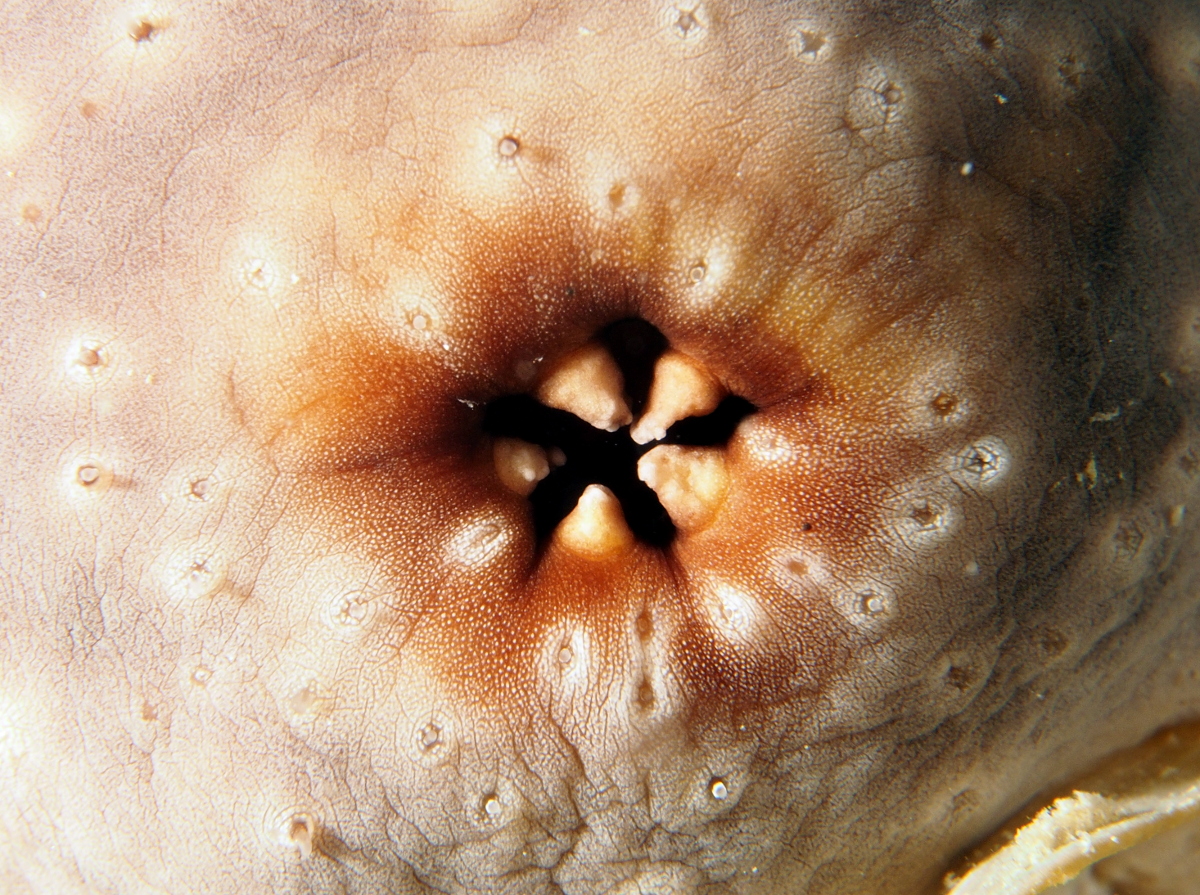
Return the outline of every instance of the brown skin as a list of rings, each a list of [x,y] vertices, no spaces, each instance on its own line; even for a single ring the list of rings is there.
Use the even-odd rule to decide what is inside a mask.
[[[1029,797],[1165,725],[1200,714],[1197,518],[1200,263],[1200,13],[1188,2],[850,6],[702,3],[684,14],[667,3],[410,5],[336,10],[324,3],[88,5],[22,0],[2,10],[0,287],[8,322],[0,376],[5,414],[0,555],[0,889],[16,892],[922,892]],[[531,362],[553,363],[616,319],[643,317],[731,392],[759,406],[726,445],[729,492],[708,527],[612,556],[585,556],[533,535],[528,501],[500,485],[479,408],[494,397],[528,390]]]

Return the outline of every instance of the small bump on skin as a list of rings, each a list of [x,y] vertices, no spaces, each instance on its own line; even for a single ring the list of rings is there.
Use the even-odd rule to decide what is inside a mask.
[[[809,574],[810,570],[810,563],[804,559],[797,557],[791,557],[784,562],[784,566],[790,575],[798,579],[806,578]]]
[[[886,91],[862,86],[852,92],[846,100],[840,121],[844,134],[858,141],[869,138],[881,149],[894,140],[900,139],[902,131],[899,109],[888,104],[884,95]]]
[[[678,682],[671,673],[670,645],[675,629],[669,620],[664,618],[661,625],[644,613],[638,615],[633,621],[628,639],[632,651],[638,658],[636,671],[625,686],[624,705],[632,722],[643,729],[645,725],[675,718],[683,703],[683,696],[679,689]]]
[[[207,666],[203,665],[199,665],[191,671],[189,678],[193,684],[199,687],[206,687],[213,677],[213,670]]]
[[[1072,53],[1068,53],[1058,59],[1056,69],[1061,82],[1072,91],[1078,91],[1081,87],[1087,70],[1085,65]]]
[[[644,444],[663,439],[667,431],[675,422],[689,417],[706,415],[716,409],[725,394],[725,390],[700,364],[678,351],[670,349],[656,361],[653,379],[646,409],[629,432],[635,443]]]
[[[271,845],[296,852],[301,860],[307,859],[319,851],[320,823],[316,815],[311,811],[298,808],[288,808],[276,813],[264,823],[266,837]]]
[[[896,616],[897,604],[895,594],[890,587],[875,582],[850,588],[842,587],[835,592],[834,602],[848,620],[866,631],[878,633]]]
[[[728,642],[737,645],[748,644],[760,639],[764,620],[761,608],[756,600],[745,590],[723,581],[716,581],[706,588],[704,604],[710,623],[718,635]]]
[[[971,418],[975,397],[969,382],[971,376],[969,363],[962,358],[958,350],[946,352],[935,359],[924,361],[920,370],[916,372],[901,399],[911,407],[909,413],[917,433],[941,432],[950,427],[960,427]]]
[[[72,381],[81,385],[96,385],[108,380],[112,373],[112,350],[103,340],[87,337],[73,340],[66,350],[64,364],[67,376]]]
[[[769,424],[758,418],[752,416],[743,422],[737,434],[740,444],[759,463],[774,466],[784,466],[795,462],[798,456],[797,448],[785,434],[772,428]]]
[[[941,705],[940,711],[954,711],[971,700],[986,683],[994,665],[996,657],[995,651],[990,649],[974,651],[952,650],[938,657],[930,666],[922,683],[930,705]]]
[[[793,56],[802,61],[811,64],[822,63],[828,60],[833,51],[833,42],[830,36],[821,29],[813,26],[794,22],[788,29],[788,47]]]
[[[584,160],[585,169],[580,179],[580,184],[584,189],[581,197],[593,214],[593,223],[602,230],[617,221],[631,221],[640,207],[642,194],[639,187],[631,178],[627,163],[615,155],[593,150],[588,152]],[[603,250],[596,248],[594,258],[598,261],[604,257]]]
[[[494,515],[485,515],[465,523],[447,540],[444,552],[446,562],[455,566],[472,569],[478,569],[496,560],[508,547],[512,539],[512,526],[507,519]]]
[[[102,363],[102,358],[98,348],[91,345],[84,345],[80,347],[75,363],[89,370],[89,374]]]
[[[701,27],[692,10],[680,10],[675,22],[675,27],[682,37],[686,38],[690,36],[693,31]]]
[[[383,305],[388,324],[397,335],[404,339],[406,345],[421,350],[445,350],[448,346],[446,330],[447,318],[443,297],[435,285],[425,278],[407,273],[388,284],[388,298]]]
[[[646,641],[650,639],[654,632],[654,626],[653,621],[648,613],[643,612],[638,614],[634,622],[634,626],[638,639],[642,641]]]
[[[711,234],[689,233],[690,228],[683,224],[680,228],[678,254],[682,261],[677,274],[682,280],[682,297],[692,306],[698,308],[711,306],[719,297],[723,297],[723,289],[736,274],[735,261],[737,257],[736,231],[720,230]],[[736,211],[730,210],[730,218],[736,221]]]
[[[456,760],[457,756],[456,740],[454,734],[455,728],[450,718],[439,712],[435,712],[415,724],[402,718],[398,723],[397,734],[403,750],[416,765],[428,769],[440,768]]]
[[[1096,487],[1099,470],[1094,456],[1089,458],[1081,471],[1076,473],[1075,478],[1076,482],[1084,486],[1090,491]]]
[[[325,555],[308,555],[305,561],[288,569],[289,576],[271,588],[260,588],[244,566],[240,572],[250,580],[245,589],[232,580],[227,590],[240,601],[231,604],[222,600],[213,609],[224,613],[231,605],[248,616],[266,610],[287,633],[284,643],[278,646],[270,674],[263,676],[279,704],[288,708],[294,695],[316,683],[313,693],[325,707],[341,694],[343,679],[340,671],[350,654],[359,649],[369,649],[379,642],[376,636],[381,622],[392,622],[386,629],[391,637],[405,637],[404,619],[388,609],[387,601],[402,598],[398,588],[381,589],[378,568],[352,554],[333,551]]]
[[[1011,465],[1011,457],[1007,446],[1000,438],[988,437],[975,442],[956,454],[951,464],[951,468],[957,480],[972,487],[990,487],[1000,484],[1005,478]]]
[[[284,701],[287,713],[292,723],[301,724],[327,712],[333,707],[333,700],[329,693],[314,679],[310,678],[301,685],[295,688]]]
[[[1112,535],[1113,551],[1117,559],[1127,561],[1134,559],[1141,550],[1145,537],[1137,520],[1127,519],[1118,522]]]
[[[728,787],[722,779],[718,778],[714,778],[710,784],[709,790],[713,799],[720,802],[725,801],[729,796]]]
[[[944,527],[944,512],[941,507],[926,500],[913,506],[909,515],[921,530],[929,531]]]
[[[626,523],[620,503],[611,490],[602,485],[592,484],[584,490],[573,510],[564,518],[555,531],[554,542],[572,553],[589,560],[600,561],[612,560],[627,554],[634,544],[633,534]]]
[[[708,526],[720,510],[729,486],[729,478],[722,450],[660,444],[641,457],[637,466],[638,478],[653,490],[674,524],[684,532],[697,532]]]
[[[791,549],[776,555],[772,563],[775,578],[789,591],[805,596],[811,596],[833,584],[833,577],[820,557],[810,551]]]
[[[440,727],[432,723],[423,726],[418,732],[419,746],[422,750],[428,752],[433,750],[439,746],[442,742],[442,732]]]
[[[504,809],[500,799],[496,794],[490,794],[484,797],[482,804],[483,812],[487,820],[495,822],[501,818]]]
[[[518,153],[520,149],[520,143],[516,138],[509,136],[505,136],[498,143],[497,150],[500,156],[505,159],[513,159]]]
[[[169,554],[160,565],[159,580],[166,595],[173,600],[193,601],[213,597],[225,590],[228,584],[227,569],[219,554],[201,545],[181,547]]]
[[[1200,30],[1192,20],[1182,27],[1170,27],[1162,37],[1160,44],[1155,49],[1154,69],[1157,75],[1169,84],[1171,89],[1176,92],[1190,92],[1194,99],[1195,92],[1200,86]]]
[[[287,260],[295,257],[295,248],[285,240],[275,236],[264,235],[264,231],[248,229],[235,238],[230,262],[231,268],[230,273],[236,294],[243,296],[253,305],[267,299],[267,308],[276,308],[290,296],[301,282],[301,276]]]
[[[860,593],[860,600],[862,607],[864,613],[870,616],[878,616],[884,613],[887,608],[886,598],[879,594],[871,592]]]
[[[512,135],[520,130],[509,115],[491,115],[481,120],[462,122],[457,162],[449,184],[458,198],[481,213],[490,213],[518,197],[528,185],[532,168],[529,163],[536,160],[538,150],[545,147],[533,145],[530,138],[518,142]],[[517,151],[505,156],[500,149],[506,139],[512,140]],[[525,87],[533,95],[539,88],[535,75]]]
[[[89,7],[90,11],[102,13],[85,32],[75,31],[80,52],[95,52],[99,77],[91,79],[92,93],[116,81],[137,83],[141,86],[159,85],[172,76],[177,79],[188,70],[179,66],[188,50],[195,46],[189,40],[204,33],[205,16],[175,16],[178,0],[135,0],[131,2],[117,2]]]
[[[328,626],[343,636],[356,637],[367,628],[376,610],[376,604],[365,594],[360,591],[352,591],[348,593],[336,593],[326,598],[323,605],[327,608],[322,617]]]
[[[659,14],[659,20],[665,28],[666,32],[675,42],[688,47],[703,43],[709,29],[708,13],[704,5],[699,2],[686,4],[678,3],[665,3]]]
[[[932,492],[923,482],[897,488],[897,495],[888,502],[891,519],[889,527],[894,537],[911,550],[927,550],[943,543],[958,532],[961,524],[960,512],[954,501],[955,496],[959,493],[957,489],[940,489]]]
[[[1161,557],[1165,541],[1170,534],[1166,518],[1145,508],[1129,508],[1127,514],[1113,514],[1106,526],[1098,531],[1089,545],[1089,563],[1094,569],[1093,576],[1105,575],[1118,582],[1132,586],[1145,575],[1150,573],[1157,558]]]
[[[634,701],[637,708],[644,712],[648,712],[654,709],[656,702],[654,687],[648,680],[644,679],[638,684],[634,697]]]
[[[960,405],[960,401],[955,395],[945,392],[939,392],[929,404],[938,417],[945,419],[951,418],[959,411]]]
[[[288,821],[286,826],[285,841],[297,850],[302,858],[308,858],[314,853],[317,834],[317,822],[312,816],[306,813],[299,813],[292,816]]]
[[[615,212],[623,207],[628,207],[629,188],[627,184],[621,183],[615,183],[605,192],[605,197],[611,210]]]
[[[590,344],[567,355],[551,366],[546,372],[536,391],[537,398],[545,405],[572,413],[594,427],[611,432],[632,422],[632,415],[623,397],[624,383],[622,374],[611,354],[600,344]]]
[[[144,43],[150,41],[158,30],[153,22],[146,18],[138,18],[131,23],[128,31],[130,38],[139,43]]]
[[[593,653],[591,636],[585,628],[574,622],[565,626],[559,625],[549,631],[543,650],[538,673],[547,683],[560,713],[570,719],[587,700],[596,658]]]
[[[1003,48],[1004,44],[1003,39],[996,33],[989,31],[984,31],[978,38],[978,44],[985,52],[992,53],[996,52]]]
[[[575,686],[586,685],[590,653],[590,640],[585,630],[577,628],[570,632],[565,641],[559,637],[557,647],[551,647],[554,657],[564,676],[570,678]]]
[[[133,77],[146,84],[172,73],[178,76],[181,50],[186,49],[188,38],[196,35],[196,17],[185,17],[179,20],[174,18],[175,4],[170,0],[140,0],[140,2],[113,4],[124,8],[115,15],[107,15],[95,22],[96,31],[84,38],[83,46],[97,51],[101,59],[108,63],[107,77]],[[175,27],[181,20],[187,27],[181,31]]]
[[[497,474],[502,484],[511,491],[522,496],[528,496],[549,473],[550,463],[545,450],[537,445],[514,438],[497,438],[493,446],[493,459]]]
[[[109,491],[113,486],[115,479],[114,472],[110,465],[92,455],[71,460],[68,464],[64,475],[70,495],[84,498],[86,500],[96,499]]]
[[[269,292],[278,284],[279,278],[276,270],[270,262],[262,258],[252,258],[245,261],[242,268],[242,275],[246,284],[255,289],[265,292]]]

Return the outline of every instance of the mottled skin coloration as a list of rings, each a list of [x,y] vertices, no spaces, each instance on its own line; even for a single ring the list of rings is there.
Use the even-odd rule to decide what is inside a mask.
[[[960,856],[1037,795],[1162,729],[1200,715],[1200,418],[1200,12],[1194,3],[536,3],[15,2],[0,11],[0,286],[6,326],[0,364],[0,888],[7,892],[933,893]],[[526,496],[505,485],[483,417],[490,401],[536,390],[556,364],[629,317],[648,321],[712,388],[756,407],[706,462],[697,505],[666,548],[636,540],[601,491],[539,542]],[[551,455],[516,446],[528,467]],[[1162,847],[1195,852],[1182,833]]]

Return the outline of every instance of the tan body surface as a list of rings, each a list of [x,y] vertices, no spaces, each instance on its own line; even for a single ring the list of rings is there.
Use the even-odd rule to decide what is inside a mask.
[[[1200,17],[1195,2],[590,2],[8,1],[0,12],[0,891],[18,893],[744,893],[921,895],[941,891],[945,873],[1028,803],[1200,711]],[[692,436],[680,416],[736,401],[743,410],[719,436]],[[668,384],[640,381],[629,357],[687,358]],[[619,456],[620,480],[588,481],[580,463]],[[536,502],[561,487],[557,516]]]

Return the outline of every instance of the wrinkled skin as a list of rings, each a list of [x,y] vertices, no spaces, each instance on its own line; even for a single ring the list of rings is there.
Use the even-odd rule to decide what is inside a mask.
[[[0,889],[16,892],[934,892],[953,861],[1038,793],[1164,727],[1200,715],[1197,474],[1200,469],[1200,13],[1194,3],[793,3],[431,4],[166,2],[141,5],[9,0],[0,29],[0,288],[5,316],[0,566]],[[706,528],[592,557],[533,531],[527,499],[499,485],[480,410],[617,319],[644,318],[730,390],[757,406],[723,447],[729,489]]]

